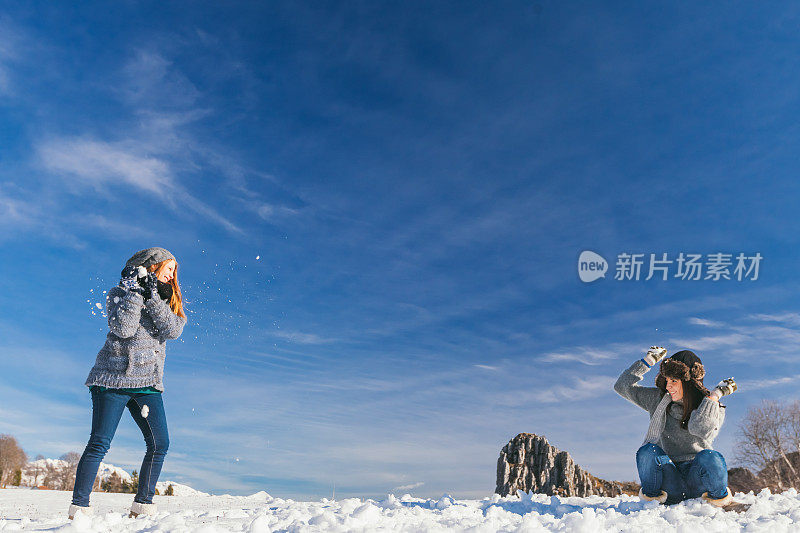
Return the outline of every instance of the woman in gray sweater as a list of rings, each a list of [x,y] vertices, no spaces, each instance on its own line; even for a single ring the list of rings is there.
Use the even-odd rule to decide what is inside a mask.
[[[635,362],[619,376],[614,388],[617,393],[649,413],[650,423],[644,442],[635,455],[641,484],[640,497],[646,500],[654,500],[664,503],[676,503],[686,499],[701,497],[714,505],[722,507],[732,502],[732,497],[727,487],[727,466],[721,453],[712,449],[712,444],[724,421],[725,407],[718,402],[721,397],[736,390],[734,379],[722,380],[711,393],[703,384],[704,368],[699,357],[689,350],[680,351],[661,362],[667,351],[660,347],[651,347],[645,357]],[[638,385],[646,372],[661,360],[655,388]]]
[[[155,506],[152,502],[156,485],[169,444],[169,440],[162,398],[166,339],[178,339],[186,322],[177,274],[177,262],[169,251],[157,247],[139,251],[126,262],[119,285],[108,292],[106,305],[109,329],[106,340],[85,383],[90,388],[93,408],[91,435],[77,468],[72,504],[69,509],[69,517],[73,518],[78,511],[90,515],[89,499],[100,463],[108,450],[119,422],[126,407],[143,433],[147,449],[139,474],[139,486],[130,511],[131,516],[155,513]]]

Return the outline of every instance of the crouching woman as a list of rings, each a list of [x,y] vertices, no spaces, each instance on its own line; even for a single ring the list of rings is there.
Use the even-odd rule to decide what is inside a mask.
[[[689,350],[680,351],[662,361],[667,352],[664,348],[652,347],[643,358],[635,362],[619,376],[614,388],[618,394],[647,411],[650,416],[650,423],[643,444],[636,453],[636,461],[641,484],[640,497],[645,500],[653,500],[669,504],[699,497],[720,508],[733,502],[728,486],[727,463],[721,453],[711,448],[724,420],[726,408],[718,402],[721,397],[736,390],[734,379],[722,380],[711,393],[703,384],[705,370],[699,357]],[[661,360],[655,382],[656,387],[644,387],[638,384],[646,372]]]

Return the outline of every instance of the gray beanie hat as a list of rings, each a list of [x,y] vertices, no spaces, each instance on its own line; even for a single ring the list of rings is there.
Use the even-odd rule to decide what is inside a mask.
[[[134,267],[141,266],[146,268],[152,265],[168,260],[175,260],[175,257],[166,249],[159,247],[153,247],[147,249],[141,250],[135,253],[126,263],[125,267],[134,266]]]

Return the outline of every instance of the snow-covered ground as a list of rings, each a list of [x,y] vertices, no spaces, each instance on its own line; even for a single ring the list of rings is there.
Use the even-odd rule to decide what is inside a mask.
[[[754,504],[746,513],[725,512],[694,499],[668,508],[653,502],[642,503],[635,497],[601,498],[561,498],[542,495],[502,498],[495,496],[481,500],[457,500],[444,496],[438,500],[389,496],[383,501],[351,499],[304,502],[274,498],[263,492],[245,497],[207,495],[200,493],[190,496],[155,497],[160,510],[154,517],[126,518],[132,494],[95,493],[92,497],[96,515],[90,518],[79,515],[74,522],[67,520],[66,513],[70,500],[68,491],[0,490],[0,531],[119,532],[210,533],[214,532],[329,531],[467,531],[482,532],[505,531],[560,531],[573,533],[607,531],[672,531],[684,533],[704,532],[763,531],[773,533],[800,531],[800,498],[794,489],[778,495],[764,491],[758,495],[738,495],[737,500]]]

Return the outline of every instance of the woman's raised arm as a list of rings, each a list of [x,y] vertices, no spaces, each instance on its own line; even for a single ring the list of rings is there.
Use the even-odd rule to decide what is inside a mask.
[[[660,401],[663,394],[661,390],[656,387],[644,387],[638,384],[642,379],[646,372],[667,353],[662,347],[659,351],[653,350],[659,347],[652,347],[643,358],[636,361],[620,375],[615,384],[614,389],[619,395],[640,407],[648,411],[653,411]]]

